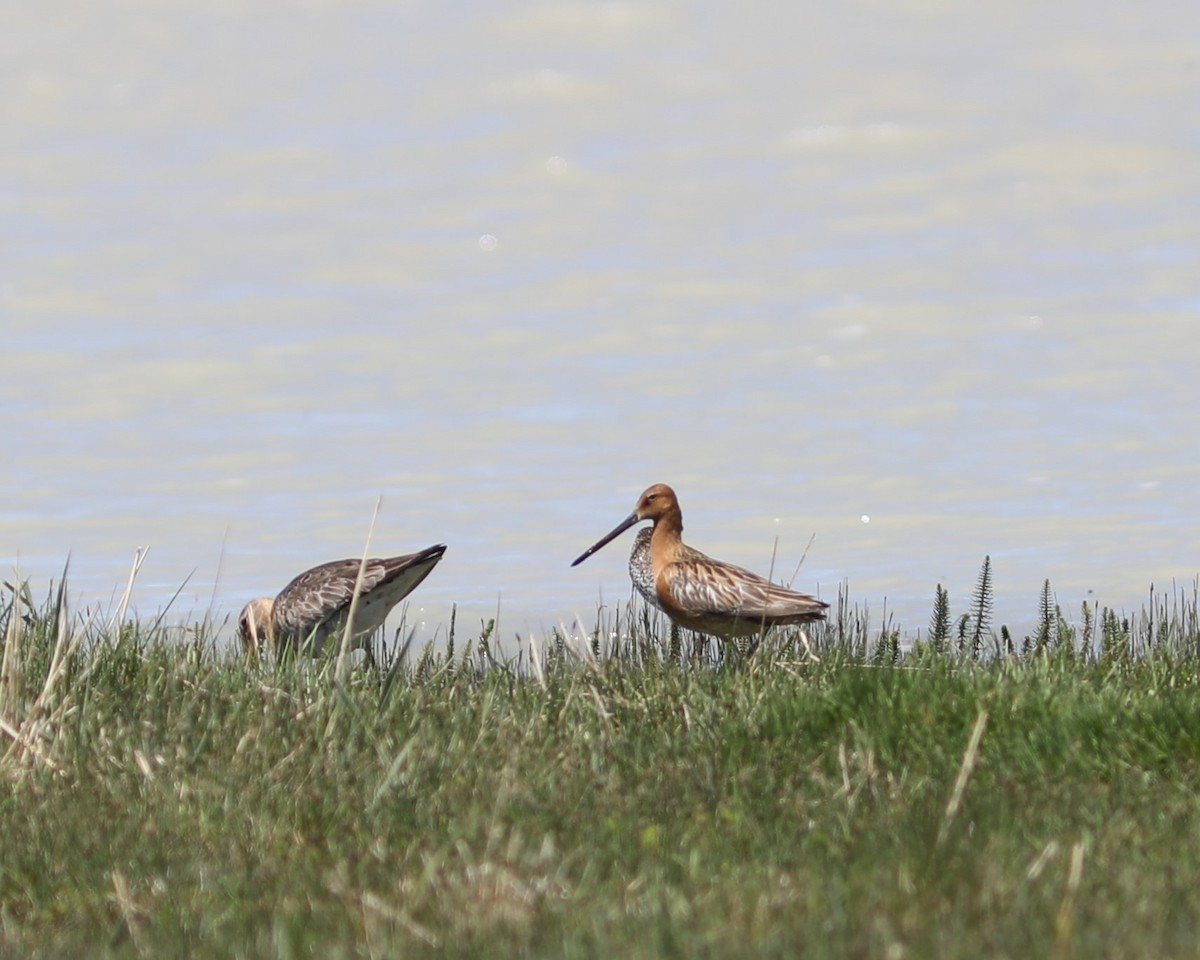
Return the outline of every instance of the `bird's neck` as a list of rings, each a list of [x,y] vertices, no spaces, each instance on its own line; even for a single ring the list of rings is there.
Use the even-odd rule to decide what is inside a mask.
[[[651,554],[657,568],[671,562],[677,558],[682,548],[682,533],[683,527],[681,514],[672,511],[656,519],[651,533]]]

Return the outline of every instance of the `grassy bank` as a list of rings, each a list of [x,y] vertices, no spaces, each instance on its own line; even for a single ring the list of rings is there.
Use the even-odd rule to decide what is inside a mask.
[[[1131,620],[1092,611],[1089,639],[1049,604],[1043,630],[1017,640],[938,613],[917,650],[902,655],[888,630],[868,630],[846,605],[825,629],[767,644],[750,661],[699,650],[637,612],[581,641],[551,642],[517,659],[478,634],[449,655],[415,656],[337,682],[331,664],[247,665],[198,634],[148,625],[98,626],[9,595],[0,601],[0,718],[4,725],[0,779],[0,952],[7,956],[552,957],[1195,957],[1200,908],[1200,708],[1194,604],[1180,597]]]

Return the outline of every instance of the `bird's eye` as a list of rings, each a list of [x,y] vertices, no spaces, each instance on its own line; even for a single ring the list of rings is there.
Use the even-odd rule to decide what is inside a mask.
[[[657,497],[657,494],[651,494],[647,496],[647,501],[650,502],[654,501]]]

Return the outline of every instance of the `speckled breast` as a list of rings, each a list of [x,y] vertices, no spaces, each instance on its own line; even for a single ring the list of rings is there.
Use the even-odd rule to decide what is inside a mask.
[[[652,528],[642,528],[636,535],[629,560],[629,574],[634,586],[642,597],[655,607],[661,609],[655,590],[655,581],[650,551],[650,544]]]

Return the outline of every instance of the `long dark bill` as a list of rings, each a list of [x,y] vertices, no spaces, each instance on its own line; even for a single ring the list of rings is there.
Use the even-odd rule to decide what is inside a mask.
[[[589,548],[572,563],[572,567],[581,563],[639,521],[636,510],[626,518],[613,530]]]

